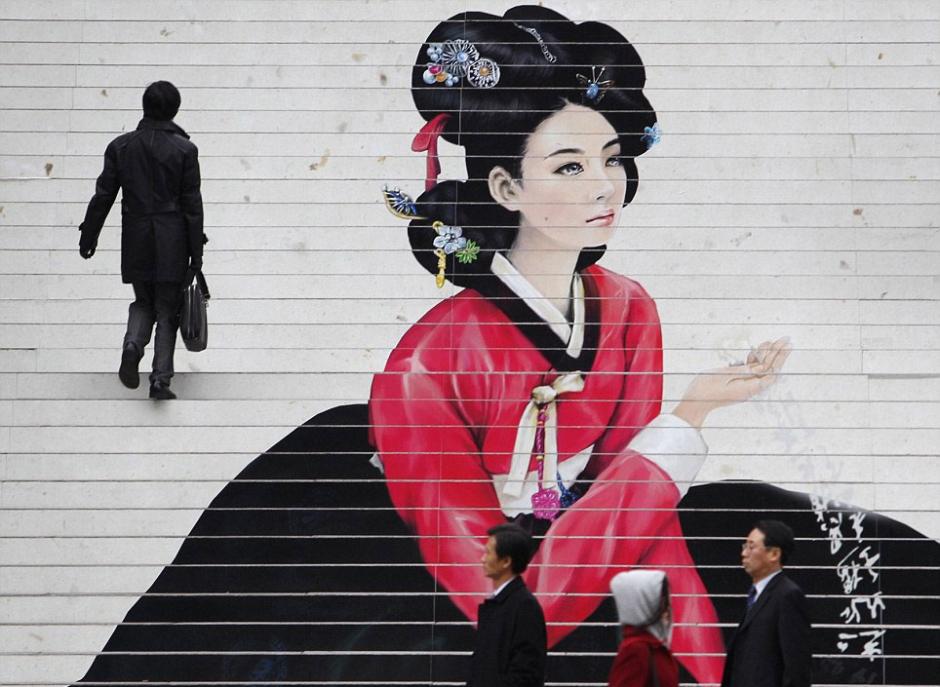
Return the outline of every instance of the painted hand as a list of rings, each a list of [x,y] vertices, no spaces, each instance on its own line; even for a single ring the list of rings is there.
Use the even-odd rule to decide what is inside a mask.
[[[698,375],[692,382],[673,413],[695,427],[700,428],[708,414],[715,409],[751,399],[774,383],[791,351],[789,339],[785,337],[772,342],[766,341],[748,355],[746,363],[711,370]]]

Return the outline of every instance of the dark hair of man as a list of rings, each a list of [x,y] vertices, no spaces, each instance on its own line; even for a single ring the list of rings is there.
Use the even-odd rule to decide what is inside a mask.
[[[753,529],[759,530],[764,536],[764,544],[765,548],[776,547],[781,550],[781,565],[785,565],[795,548],[795,540],[793,530],[786,524],[777,520],[761,520],[754,524]]]
[[[157,81],[150,84],[146,89],[143,96],[143,110],[146,117],[157,120],[170,121],[175,117],[181,104],[181,97],[177,88],[171,83],[167,81]]]
[[[495,552],[500,559],[508,557],[511,559],[511,566],[513,573],[518,575],[525,571],[533,555],[533,543],[529,534],[519,526],[511,523],[507,523],[492,527],[487,532],[488,536],[493,537],[495,541]]]

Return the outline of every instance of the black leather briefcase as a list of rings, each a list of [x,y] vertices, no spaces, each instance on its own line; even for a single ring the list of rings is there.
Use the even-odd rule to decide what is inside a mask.
[[[187,351],[198,352],[205,350],[207,346],[208,334],[207,307],[210,294],[205,278],[201,270],[195,272],[191,270],[187,272],[183,290],[183,298],[180,315],[180,333]]]

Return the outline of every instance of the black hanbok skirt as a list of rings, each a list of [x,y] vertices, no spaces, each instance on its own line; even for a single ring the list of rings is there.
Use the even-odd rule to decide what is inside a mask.
[[[115,685],[175,683],[381,685],[463,684],[475,630],[423,566],[416,543],[394,509],[379,471],[372,465],[366,405],[337,407],[313,418],[249,464],[208,506],[172,561],[126,615],[81,682]],[[937,621],[940,616],[940,544],[887,517],[760,483],[720,482],[692,488],[679,504],[684,535],[728,636],[740,619],[749,582],[737,565],[741,541],[752,523],[761,518],[785,519],[794,529],[800,544],[787,572],[808,594],[813,621],[814,683],[931,685],[940,673]],[[619,636],[613,604],[608,600],[583,624],[550,652],[547,683],[605,684]]]

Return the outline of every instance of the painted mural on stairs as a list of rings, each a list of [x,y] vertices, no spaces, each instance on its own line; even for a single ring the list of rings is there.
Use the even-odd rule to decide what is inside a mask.
[[[603,267],[605,244],[630,221],[630,204],[641,184],[642,157],[662,136],[653,104],[644,96],[645,68],[634,46],[610,24],[574,20],[542,7],[519,6],[501,16],[469,11],[442,21],[416,47],[410,96],[424,123],[411,148],[427,158],[425,189],[403,189],[392,179],[383,193],[429,279],[463,288],[434,306],[401,337],[363,404],[335,407],[309,420],[252,462],[216,496],[174,558],[117,629],[82,681],[128,683],[380,682],[414,684],[464,680],[477,606],[489,587],[479,566],[488,527],[512,519],[533,532],[540,546],[525,579],[546,610],[550,648],[548,681],[605,683],[616,620],[607,585],[615,572],[638,567],[663,568],[670,578],[676,626],[672,647],[689,682],[720,683],[727,634],[741,617],[747,577],[733,570],[742,537],[759,518],[780,518],[796,529],[799,545],[789,570],[811,599],[814,626],[815,682],[830,684],[923,684],[940,669],[925,626],[938,616],[937,579],[904,566],[940,566],[940,546],[900,522],[817,495],[788,491],[766,483],[733,481],[691,486],[708,454],[699,429],[724,406],[748,402],[784,375],[791,345],[784,335],[755,347],[744,361],[695,376],[676,407],[663,409],[663,340],[656,304],[640,283]],[[464,149],[467,180],[440,179],[440,139]]]

